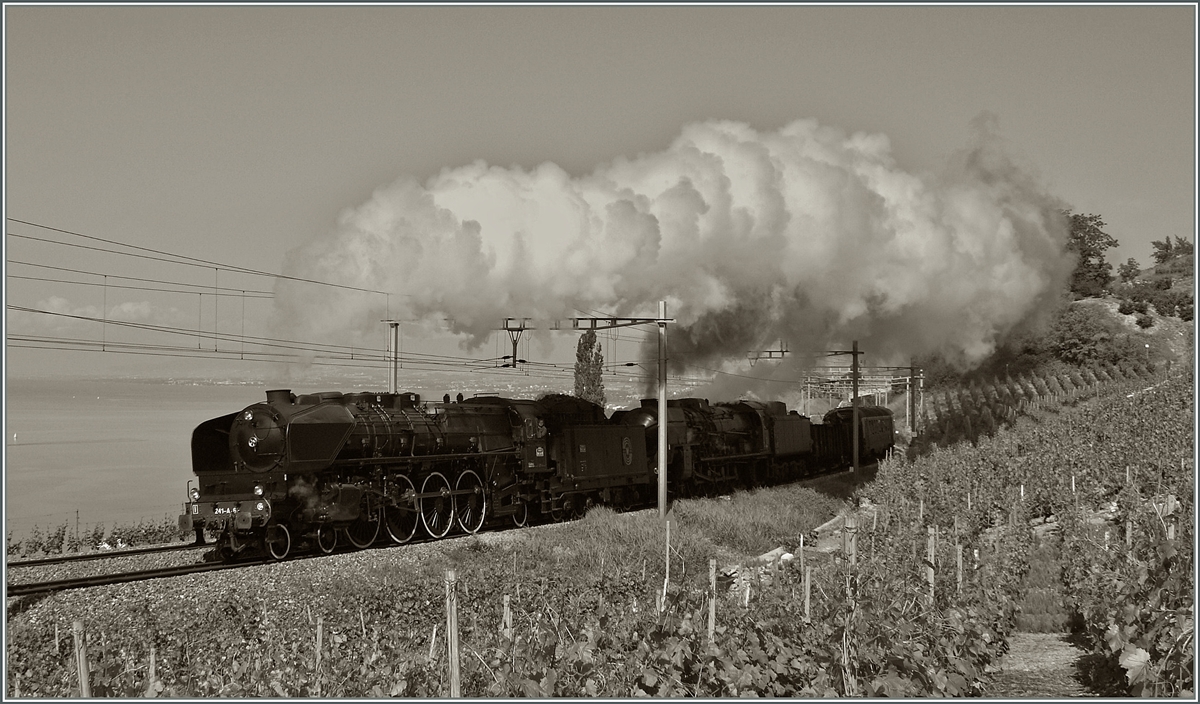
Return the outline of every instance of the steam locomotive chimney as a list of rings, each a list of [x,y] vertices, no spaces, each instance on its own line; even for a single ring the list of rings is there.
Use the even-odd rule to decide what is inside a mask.
[[[294,403],[290,389],[278,389],[274,390],[268,390],[266,393],[268,403],[287,404],[289,405]]]

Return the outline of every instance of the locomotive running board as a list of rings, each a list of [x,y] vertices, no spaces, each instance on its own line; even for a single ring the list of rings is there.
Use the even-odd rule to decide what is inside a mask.
[[[411,455],[377,458],[359,458],[334,461],[331,465],[337,467],[403,464],[415,462],[439,462],[445,460],[480,458],[503,456],[519,456],[519,452],[514,449],[505,449],[486,452],[424,455]]]

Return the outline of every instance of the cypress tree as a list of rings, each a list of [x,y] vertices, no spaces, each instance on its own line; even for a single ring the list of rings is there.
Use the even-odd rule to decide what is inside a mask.
[[[574,396],[605,406],[606,401],[604,393],[602,376],[603,362],[603,356],[594,330],[587,330],[580,338],[577,348],[577,358],[575,369]]]

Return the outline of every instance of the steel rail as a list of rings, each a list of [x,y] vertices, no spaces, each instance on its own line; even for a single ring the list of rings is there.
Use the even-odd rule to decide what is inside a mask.
[[[42,582],[6,585],[6,597],[12,597],[55,592],[88,587],[125,583],[229,569],[266,564],[270,560],[258,560],[240,563],[201,563],[131,572],[100,575]]]
[[[102,552],[93,552],[17,561],[7,561],[5,566],[9,569],[20,567],[27,567],[86,561],[182,550],[214,547],[211,543],[202,544],[192,543]]]

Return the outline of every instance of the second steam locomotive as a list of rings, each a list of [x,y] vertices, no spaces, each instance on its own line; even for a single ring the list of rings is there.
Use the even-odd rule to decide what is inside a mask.
[[[424,404],[417,393],[321,393],[297,395],[288,390],[271,390],[264,401],[200,424],[193,433],[191,450],[196,478],[179,524],[183,530],[219,531],[218,548],[223,559],[264,551],[281,560],[302,544],[330,553],[343,541],[362,549],[382,539],[405,544],[419,533],[438,539],[456,530],[471,534],[487,526],[575,518],[597,503],[621,509],[653,504],[657,489],[657,401],[647,398],[640,407],[606,416],[602,407],[572,396],[550,395],[534,401],[487,396]],[[818,424],[777,402],[743,401],[711,404],[705,399],[689,398],[667,401],[668,487],[674,497],[704,495],[762,484],[785,482],[851,463],[852,433],[858,432],[861,458],[881,458],[893,445],[893,419],[886,407],[860,406],[858,429],[853,428],[852,408],[831,409]]]

